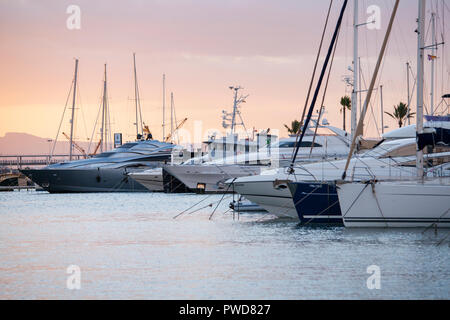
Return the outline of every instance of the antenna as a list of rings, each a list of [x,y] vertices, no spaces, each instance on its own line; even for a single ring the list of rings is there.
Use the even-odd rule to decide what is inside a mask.
[[[222,112],[222,125],[224,129],[231,128],[231,134],[235,134],[237,126],[242,126],[247,134],[248,135],[240,110],[240,106],[242,103],[246,103],[246,98],[250,95],[239,95],[239,91],[243,89],[241,86],[229,86],[230,90],[234,91],[233,108],[232,112],[228,112],[224,110]],[[236,122],[238,117],[240,122]]]

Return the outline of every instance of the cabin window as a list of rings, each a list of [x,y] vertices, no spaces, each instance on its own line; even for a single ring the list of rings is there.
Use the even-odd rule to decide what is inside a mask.
[[[133,147],[137,145],[139,143],[126,143],[122,145],[117,149],[128,149]]]
[[[286,142],[279,142],[279,144],[274,147],[283,148],[295,148],[296,142],[294,141],[288,141]],[[310,141],[303,141],[300,145],[301,148],[311,147],[312,146],[312,142]],[[317,143],[314,143],[314,147],[321,147],[323,146]]]
[[[113,152],[104,152],[100,154],[94,156],[94,158],[105,158],[109,157],[115,153]]]
[[[299,146],[302,147],[322,147],[322,145],[317,143],[314,143],[314,144],[310,141],[302,141],[301,145]]]

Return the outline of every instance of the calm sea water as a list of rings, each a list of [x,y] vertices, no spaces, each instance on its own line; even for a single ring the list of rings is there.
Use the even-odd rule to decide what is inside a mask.
[[[450,237],[445,239],[449,231],[442,231],[435,235],[433,231],[413,230],[350,230],[342,228],[301,228],[294,222],[278,221],[265,214],[246,214],[234,219],[231,212],[225,212],[230,199],[225,199],[219,206],[212,220],[207,219],[215,207],[207,207],[194,213],[173,217],[203,199],[198,208],[218,201],[223,196],[186,195],[150,194],[73,194],[55,195],[42,192],[0,192],[0,299],[7,299],[201,299],[351,299],[450,298]],[[81,271],[81,290],[69,290],[66,285],[68,265],[78,265]],[[368,277],[367,266],[379,265],[381,289],[369,290],[366,283]]]

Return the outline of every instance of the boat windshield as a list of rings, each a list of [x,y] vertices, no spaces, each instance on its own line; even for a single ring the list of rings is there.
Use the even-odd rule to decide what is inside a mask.
[[[271,146],[273,148],[295,148],[296,144],[296,142],[294,141],[281,141],[276,143]],[[311,147],[312,145],[312,141],[302,141],[300,145],[300,148]],[[314,147],[321,147],[323,146],[317,143],[314,143]]]
[[[116,152],[105,152],[101,153],[97,155],[94,156],[94,158],[106,158],[111,156]]]
[[[139,143],[126,143],[117,148],[118,149],[128,149],[133,147],[137,145]]]

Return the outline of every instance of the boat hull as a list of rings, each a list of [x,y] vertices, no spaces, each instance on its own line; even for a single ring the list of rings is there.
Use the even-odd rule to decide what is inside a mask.
[[[257,204],[251,202],[247,200],[237,200],[239,201],[234,201],[230,203],[230,209],[231,209],[237,212],[253,212],[262,213],[267,211],[265,210]]]
[[[152,192],[162,192],[164,191],[164,187],[162,170],[160,169],[158,170],[153,170],[154,172],[149,173],[145,172],[139,173],[135,173],[129,174],[130,178],[136,181],[140,184],[144,186],[148,190]]]
[[[234,190],[230,187],[224,182],[230,179],[260,174],[262,168],[258,166],[219,165],[165,165],[163,167],[165,171],[183,183],[186,187],[195,192],[204,193],[218,193],[231,192]]]
[[[301,223],[304,224],[324,224],[343,225],[342,216],[339,204],[338,196],[336,190],[336,185],[332,182],[327,183],[315,182],[290,182],[289,186],[293,199],[293,203],[295,207]]]
[[[22,170],[20,171],[45,190],[51,193],[71,193],[94,192],[148,192],[147,188],[132,179],[128,177],[126,170],[122,168],[118,169],[36,169]]]
[[[349,227],[397,227],[401,228],[412,227],[428,227],[432,226],[441,227],[450,227],[450,185],[446,185],[407,183],[377,182],[379,183],[347,183],[339,185],[337,190],[343,218],[344,226]]]
[[[274,181],[268,180],[266,181],[240,181],[234,183],[234,191],[245,197],[247,199],[257,204],[270,213],[280,218],[287,218],[295,220],[299,220],[299,218],[293,203],[291,194],[286,184],[279,184],[274,188]]]

